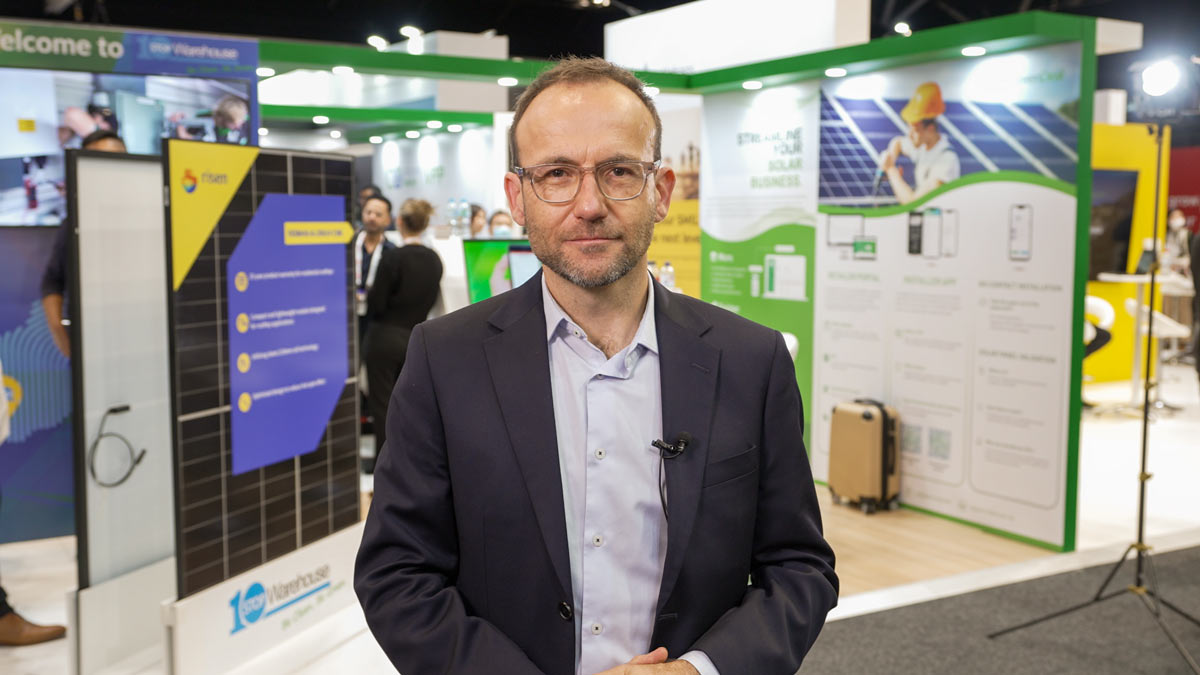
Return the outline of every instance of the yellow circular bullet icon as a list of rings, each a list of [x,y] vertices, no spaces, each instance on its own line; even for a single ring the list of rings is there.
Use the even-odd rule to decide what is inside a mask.
[[[251,360],[248,354],[243,353],[238,356],[237,365],[239,372],[246,373],[250,368],[251,364]]]
[[[252,399],[248,393],[242,393],[238,399],[238,408],[242,413],[248,412],[251,407]]]
[[[247,314],[243,313],[236,316],[236,327],[239,333],[245,333],[249,330],[250,322]]]
[[[249,280],[245,272],[238,272],[235,277],[235,287],[240,292],[244,292],[248,287]]]

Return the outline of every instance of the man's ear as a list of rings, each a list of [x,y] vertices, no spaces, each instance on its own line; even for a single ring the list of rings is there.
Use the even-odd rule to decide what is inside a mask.
[[[676,181],[676,176],[673,170],[669,167],[662,167],[656,173],[654,187],[657,194],[656,213],[656,222],[660,222],[665,219],[669,211],[672,194]]]
[[[505,174],[504,181],[504,187],[509,207],[510,212],[515,223],[523,227],[525,226],[524,201],[522,197],[522,179],[515,173],[511,171]]]

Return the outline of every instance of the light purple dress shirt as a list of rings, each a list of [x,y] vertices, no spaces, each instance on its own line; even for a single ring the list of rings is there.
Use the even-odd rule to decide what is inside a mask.
[[[659,455],[650,442],[662,437],[661,383],[652,285],[649,291],[646,308],[633,341],[610,359],[588,340],[587,335],[564,311],[549,292],[543,276],[542,288],[572,584],[576,635],[576,675],[591,675],[627,662],[631,657],[649,652],[667,545],[667,524],[659,497]],[[688,661],[703,675],[720,675],[704,652],[692,651],[678,658]]]

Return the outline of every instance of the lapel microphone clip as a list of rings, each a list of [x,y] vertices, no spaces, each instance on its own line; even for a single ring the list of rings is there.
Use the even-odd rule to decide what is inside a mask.
[[[683,453],[688,445],[692,442],[693,438],[688,432],[681,432],[677,437],[674,443],[668,443],[663,440],[659,439],[652,441],[652,446],[658,450],[660,455],[664,459],[671,459],[677,457]]]

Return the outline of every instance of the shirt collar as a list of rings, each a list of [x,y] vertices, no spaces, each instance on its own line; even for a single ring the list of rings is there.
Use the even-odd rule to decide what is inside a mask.
[[[658,348],[655,315],[655,297],[653,280],[648,286],[648,297],[645,309],[637,331],[631,344],[644,346],[648,351],[658,354]],[[543,303],[546,325],[546,336],[548,344],[563,325],[576,325],[570,318],[553,297],[548,288],[544,273],[541,280]]]

